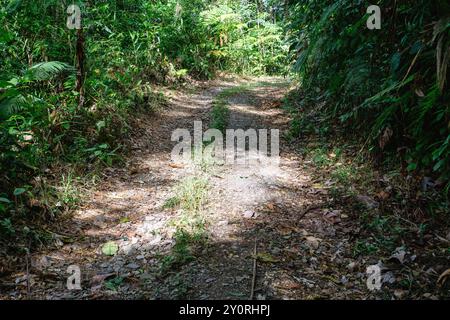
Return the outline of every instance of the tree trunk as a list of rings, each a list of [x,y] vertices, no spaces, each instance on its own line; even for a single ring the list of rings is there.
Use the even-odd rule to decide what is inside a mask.
[[[76,90],[79,94],[79,105],[81,108],[84,104],[84,91],[83,87],[85,75],[84,65],[85,63],[84,40],[83,29],[81,28],[77,30],[76,56],[77,77],[76,80]]]

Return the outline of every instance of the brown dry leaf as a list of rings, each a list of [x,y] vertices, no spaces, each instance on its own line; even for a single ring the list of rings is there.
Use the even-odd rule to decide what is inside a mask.
[[[184,168],[184,165],[176,163],[170,163],[169,166],[173,168]]]
[[[323,214],[324,219],[328,222],[332,224],[335,224],[340,222],[341,220],[341,210],[325,210],[325,211]]]
[[[301,229],[295,226],[283,223],[276,226],[277,231],[282,235],[288,235],[294,232],[296,233],[300,233],[301,231]]]
[[[314,237],[315,236],[306,236],[305,239],[309,247],[313,249],[317,249],[318,248],[320,243],[322,240],[322,239]]]
[[[393,134],[393,132],[391,128],[387,127],[384,131],[382,135],[380,136],[379,141],[379,145],[381,149],[385,149],[384,148],[389,142]]]
[[[300,289],[302,286],[297,282],[292,279],[288,278],[285,278],[278,281],[274,284],[274,286],[280,289],[284,289],[291,290]]]
[[[441,287],[444,285],[447,280],[448,277],[450,277],[450,269],[448,269],[444,271],[439,277],[437,281],[438,286]]]
[[[385,200],[389,198],[390,197],[390,193],[389,193],[385,191],[379,191],[381,192],[377,193],[377,197],[382,200]]]
[[[32,207],[44,207],[40,201],[37,199],[33,198],[29,200],[29,206]]]
[[[97,285],[100,284],[107,279],[115,275],[115,273],[109,273],[107,274],[100,274],[96,275],[92,278],[91,282],[93,285]]]
[[[289,235],[294,231],[291,228],[283,226],[278,226],[280,227],[277,227],[278,232],[282,235],[285,236]]]

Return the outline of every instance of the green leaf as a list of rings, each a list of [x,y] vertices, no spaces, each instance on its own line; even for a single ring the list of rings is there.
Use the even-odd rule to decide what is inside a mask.
[[[24,193],[25,191],[26,193],[26,189],[24,188],[16,188],[13,193],[15,195],[13,196],[18,196]]]
[[[0,202],[6,203],[10,203],[12,202],[8,199],[3,197],[0,197]]]
[[[109,241],[103,245],[102,250],[103,254],[110,256],[112,256],[116,255],[119,249],[119,247],[115,242],[111,241]]]
[[[102,121],[98,121],[96,124],[97,130],[99,131],[106,126],[106,125],[105,121],[101,120]]]
[[[10,41],[14,38],[13,34],[8,32],[5,30],[1,29],[0,32],[0,43],[6,43]]]
[[[123,277],[116,277],[116,278],[109,280],[105,282],[105,287],[110,290],[116,291],[119,286],[123,283],[124,279]]]
[[[408,171],[412,171],[416,170],[417,167],[417,163],[409,163],[408,167],[407,168]]]
[[[397,52],[397,53],[394,54],[391,59],[391,71],[394,72],[397,70],[400,64],[401,56],[401,54]]]
[[[435,171],[435,172],[440,170],[444,165],[445,163],[445,159],[442,159],[436,163],[433,167],[433,171]]]
[[[52,61],[48,62],[43,62],[36,64],[28,69],[25,73],[25,78],[30,81],[48,80],[64,71],[68,71],[73,72],[74,68],[67,64],[57,61]]]

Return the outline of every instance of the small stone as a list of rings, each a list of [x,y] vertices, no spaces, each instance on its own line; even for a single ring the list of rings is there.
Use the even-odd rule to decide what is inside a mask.
[[[396,280],[396,278],[394,274],[390,271],[388,272],[386,272],[382,277],[382,282],[385,283],[393,284]]]
[[[140,267],[138,264],[134,263],[128,263],[130,264],[126,265],[127,268],[135,270],[135,269],[139,269]]]
[[[250,210],[246,210],[243,214],[243,217],[247,219],[254,218],[255,216],[255,212]]]
[[[205,283],[210,283],[216,280],[216,278],[209,278],[205,280]]]
[[[352,271],[354,270],[356,266],[356,262],[351,262],[347,265],[347,269],[351,271]]]
[[[123,253],[127,255],[130,254],[133,249],[133,245],[132,244],[128,244],[123,246],[122,245],[122,249]]]

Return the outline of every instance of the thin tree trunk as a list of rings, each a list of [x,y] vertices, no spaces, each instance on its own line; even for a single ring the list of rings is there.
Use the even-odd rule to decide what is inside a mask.
[[[84,65],[85,65],[84,39],[83,29],[81,28],[77,30],[76,56],[77,77],[76,80],[76,90],[79,94],[79,105],[81,108],[84,104],[84,91],[83,87],[85,75]]]

